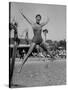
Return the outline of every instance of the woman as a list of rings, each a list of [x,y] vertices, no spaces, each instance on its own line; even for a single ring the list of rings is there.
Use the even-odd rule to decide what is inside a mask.
[[[36,23],[32,22],[30,22],[22,12],[20,12],[21,14],[32,27],[34,35],[34,37],[33,37],[31,45],[26,56],[24,57],[22,65],[23,66],[27,60],[29,56],[32,52],[35,46],[38,45],[44,49],[44,50],[48,50],[47,51],[50,55],[53,59],[54,57],[51,55],[50,50],[49,52],[45,43],[44,43],[41,35],[42,29],[42,27],[46,25],[47,23],[48,25],[49,19],[48,17],[47,20],[48,21],[41,23],[40,24],[41,19],[41,15],[39,14],[36,15],[35,20],[36,18]],[[22,68],[23,67],[21,67],[20,72]]]

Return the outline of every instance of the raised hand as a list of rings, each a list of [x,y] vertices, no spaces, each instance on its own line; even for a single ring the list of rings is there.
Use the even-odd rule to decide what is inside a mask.
[[[47,20],[45,22],[41,23],[41,25],[42,27],[46,25],[46,23],[47,25],[50,20],[48,16],[47,15]]]

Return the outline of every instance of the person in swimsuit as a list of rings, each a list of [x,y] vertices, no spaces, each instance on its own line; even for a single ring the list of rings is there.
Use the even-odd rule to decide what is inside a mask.
[[[40,14],[37,14],[35,18],[36,19],[36,23],[32,22],[29,21],[31,20],[28,20],[26,16],[21,12],[20,11],[21,15],[25,18],[23,19],[27,19],[26,20],[32,27],[34,35],[32,41],[32,42],[29,49],[27,54],[24,58],[22,64],[20,71],[21,71],[22,67],[25,63],[27,60],[29,56],[32,52],[36,45],[38,45],[46,51],[48,52],[52,59],[53,58],[54,60],[54,57],[53,56],[47,48],[47,45],[44,43],[41,35],[42,31],[42,27],[46,25],[47,23],[48,25],[49,19],[48,17],[46,21],[47,22],[40,23],[40,22],[42,18]]]

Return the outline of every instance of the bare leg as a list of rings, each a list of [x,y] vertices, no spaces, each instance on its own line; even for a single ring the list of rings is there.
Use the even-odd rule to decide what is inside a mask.
[[[50,53],[49,54],[53,60],[54,58],[54,57],[47,48],[47,46],[43,41],[40,46],[46,51],[48,52],[46,53]]]
[[[23,65],[24,65],[27,60],[29,56],[32,52],[36,44],[34,43],[32,43],[26,56],[25,56],[23,61],[22,64],[20,71],[20,73]]]

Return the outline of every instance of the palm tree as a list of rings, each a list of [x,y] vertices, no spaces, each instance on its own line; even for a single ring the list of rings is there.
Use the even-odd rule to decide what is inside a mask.
[[[45,29],[43,31],[45,37],[45,41],[46,43],[46,38],[48,31],[49,30]]]

